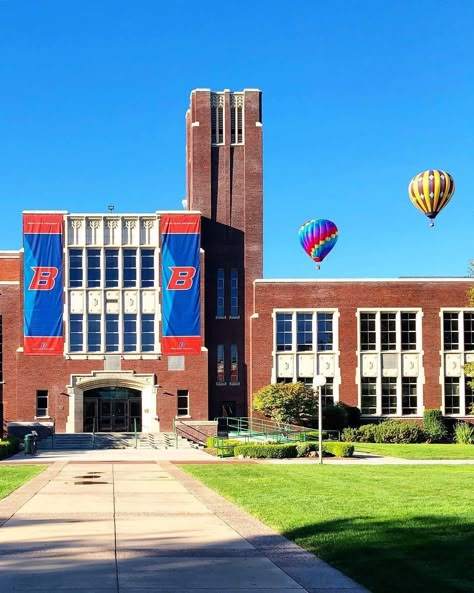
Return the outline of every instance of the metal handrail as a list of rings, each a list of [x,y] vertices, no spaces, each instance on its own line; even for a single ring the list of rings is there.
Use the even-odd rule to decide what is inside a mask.
[[[235,432],[237,437],[244,437],[246,441],[252,438],[262,437],[266,439],[278,442],[299,441],[306,441],[312,439],[315,432],[319,434],[318,430],[293,425],[286,423],[279,424],[273,421],[259,418],[239,417],[218,417],[216,419],[220,424],[223,420],[228,432]],[[323,434],[335,434],[337,439],[340,440],[340,430],[323,430]]]
[[[95,449],[95,442],[96,424],[96,419],[94,415],[93,419],[93,423],[92,440],[92,448]]]
[[[134,431],[135,445],[135,449],[139,448],[138,447],[138,441],[137,422],[137,417],[133,417],[134,425]]]

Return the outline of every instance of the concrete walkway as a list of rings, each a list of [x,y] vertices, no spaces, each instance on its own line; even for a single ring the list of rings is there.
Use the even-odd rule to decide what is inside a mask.
[[[90,461],[53,463],[41,474],[0,502],[0,593],[52,592],[58,590],[64,593],[193,593],[206,591],[215,593],[368,593],[365,589],[239,509],[168,461],[100,462]]]

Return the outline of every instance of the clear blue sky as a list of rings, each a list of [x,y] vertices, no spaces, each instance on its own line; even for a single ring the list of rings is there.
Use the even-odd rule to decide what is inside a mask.
[[[266,278],[442,276],[464,276],[474,253],[473,229],[474,187],[474,2],[467,0],[333,0],[212,2],[139,0],[0,0],[0,250],[21,248],[21,211],[28,209],[63,209],[73,212],[103,212],[113,203],[117,212],[146,212],[162,209],[180,209],[185,189],[185,113],[192,88],[230,89],[259,88],[264,92],[264,274]],[[443,168],[454,176],[457,186],[455,196],[439,216],[433,229],[408,199],[407,186],[413,175],[427,168]],[[339,226],[339,241],[318,271],[298,243],[297,230],[310,218],[329,218]]]

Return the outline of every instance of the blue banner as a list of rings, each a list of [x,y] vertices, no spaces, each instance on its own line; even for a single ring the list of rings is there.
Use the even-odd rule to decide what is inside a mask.
[[[161,217],[161,259],[162,281],[162,353],[167,354],[197,354],[201,352],[200,277],[200,215],[166,215]]]
[[[63,331],[63,216],[56,214],[24,214],[23,221],[24,267],[24,353],[39,355],[62,355],[64,346]]]

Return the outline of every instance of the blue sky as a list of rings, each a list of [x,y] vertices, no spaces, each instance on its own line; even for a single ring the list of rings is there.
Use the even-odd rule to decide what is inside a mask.
[[[180,209],[185,190],[184,115],[192,88],[230,89],[259,88],[263,91],[264,157],[264,275],[268,278],[443,276],[464,276],[474,253],[473,237],[474,183],[474,3],[470,0],[348,0],[279,2],[270,0],[210,3],[187,1],[167,3],[151,0],[0,0],[0,195],[2,206],[0,249],[21,248],[21,211],[29,209],[63,209],[73,212],[103,212],[113,203],[117,212],[147,212],[162,209]],[[409,201],[406,188],[413,175],[428,168],[443,168],[452,174],[458,187],[452,200],[429,229],[428,221]],[[310,218],[328,218],[339,226],[339,241],[318,270],[299,245],[297,231]]]

